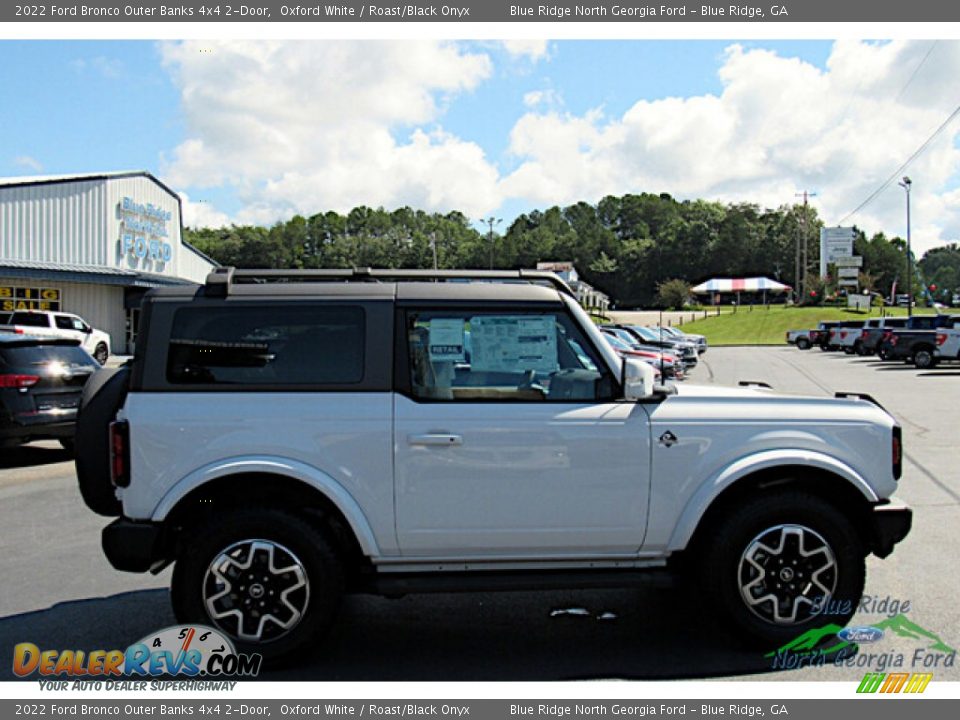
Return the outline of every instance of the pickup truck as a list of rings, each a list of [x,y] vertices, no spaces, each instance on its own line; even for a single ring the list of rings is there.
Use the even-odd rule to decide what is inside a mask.
[[[45,311],[25,310],[0,314],[0,330],[16,334],[37,335],[74,339],[80,342],[81,347],[94,357],[100,365],[104,365],[110,355],[111,342],[109,334],[93,328],[79,316],[69,313]]]
[[[960,327],[955,328],[937,330],[935,341],[936,343],[934,362],[951,361],[960,361]]]
[[[881,341],[880,352],[883,360],[902,360],[908,363],[912,363],[919,369],[930,369],[937,365],[936,348],[936,338],[938,330],[950,328],[960,321],[960,316],[940,315],[914,316],[908,320],[906,328],[893,330]]]
[[[823,321],[819,323],[817,329],[795,330],[787,330],[785,338],[787,343],[796,345],[799,350],[806,350],[815,345],[819,345],[822,350],[826,350],[825,344],[831,329],[840,323]]]
[[[836,327],[831,330],[827,342],[827,350],[842,350],[848,354],[854,353],[856,340],[860,338],[863,326],[863,321],[843,321]]]
[[[860,337],[855,343],[854,350],[858,355],[866,356],[875,354],[886,332],[901,328],[906,328],[907,318],[901,317],[884,317],[882,318],[873,318],[865,321]]]

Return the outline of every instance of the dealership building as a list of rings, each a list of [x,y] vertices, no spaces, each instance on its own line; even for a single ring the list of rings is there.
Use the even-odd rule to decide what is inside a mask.
[[[91,325],[110,334],[114,354],[132,353],[136,337],[141,298],[152,287],[202,282],[216,263],[182,240],[181,202],[177,194],[148,172],[136,171],[48,177],[0,178],[0,313],[16,310],[59,310],[80,315]]]

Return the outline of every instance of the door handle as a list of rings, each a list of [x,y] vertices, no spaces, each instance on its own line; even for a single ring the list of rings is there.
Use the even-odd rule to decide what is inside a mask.
[[[408,435],[407,439],[409,445],[418,446],[459,446],[463,444],[463,438],[459,435],[444,433],[428,433],[424,434]]]

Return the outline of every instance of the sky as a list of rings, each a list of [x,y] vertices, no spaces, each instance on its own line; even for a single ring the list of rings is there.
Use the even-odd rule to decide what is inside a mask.
[[[916,252],[960,239],[960,118],[947,126],[901,174],[897,171],[960,105],[960,41],[862,41],[846,39],[837,41],[555,41],[317,40],[295,41],[0,41],[0,67],[17,69],[0,75],[0,177],[146,169],[182,194],[185,225],[266,224],[329,210],[344,212],[359,205],[392,209],[406,205],[432,212],[459,210],[477,224],[484,217],[503,218],[502,231],[517,215],[534,209],[637,192],[669,193],[676,198],[756,203],[771,208],[792,203],[806,189],[827,225],[855,225],[869,232],[905,235],[905,195],[894,180],[860,211],[850,214],[890,178],[912,177],[912,237]]]

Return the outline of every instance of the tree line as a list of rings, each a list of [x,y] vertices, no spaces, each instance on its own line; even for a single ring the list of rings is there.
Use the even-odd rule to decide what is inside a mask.
[[[299,215],[269,227],[242,225],[184,230],[185,239],[218,262],[239,267],[300,269],[364,267],[409,268],[531,268],[541,261],[572,261],[583,279],[609,295],[621,307],[656,305],[658,286],[675,279],[692,285],[712,277],[767,276],[797,288],[796,249],[806,238],[806,255],[811,279],[819,270],[819,232],[823,223],[812,206],[795,205],[766,210],[749,203],[725,204],[700,200],[677,201],[669,195],[644,193],[605,197],[596,205],[584,202],[521,214],[502,232],[479,232],[462,212],[430,213],[405,207],[391,211],[358,206],[345,215],[330,211],[306,217]],[[906,252],[904,241],[878,233],[868,237],[858,230],[854,251],[865,258],[860,280],[867,288],[889,296],[893,282],[905,288]],[[960,291],[960,250],[955,244],[929,251],[918,263],[917,292],[929,282],[937,284],[937,293]],[[819,299],[836,288],[812,281],[810,287]]]

